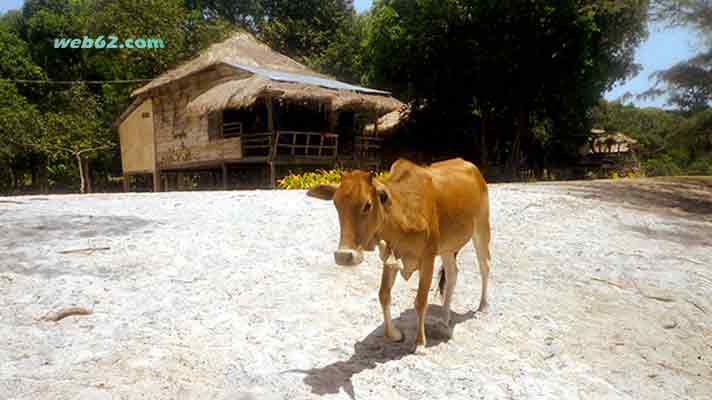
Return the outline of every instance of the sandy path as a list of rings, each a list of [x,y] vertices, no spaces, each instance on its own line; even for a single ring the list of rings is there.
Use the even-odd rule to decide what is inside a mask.
[[[642,202],[618,183],[492,185],[493,265],[489,313],[474,314],[481,286],[471,247],[458,257],[461,274],[454,300],[455,320],[454,338],[447,340],[439,324],[439,298],[431,293],[428,355],[410,355],[414,335],[414,299],[417,276],[406,282],[399,278],[394,289],[394,315],[408,337],[403,345],[384,343],[377,294],[380,270],[374,253],[358,268],[336,267],[331,257],[338,235],[336,212],[329,203],[306,198],[303,191],[213,192],[0,198],[0,398],[37,399],[109,398],[186,399],[504,399],[558,398],[575,399],[704,399],[712,393],[712,223],[704,207],[688,208]],[[73,305],[93,309],[92,315],[68,317],[58,322],[38,321],[45,314]],[[103,250],[72,252],[80,249],[109,247]]]

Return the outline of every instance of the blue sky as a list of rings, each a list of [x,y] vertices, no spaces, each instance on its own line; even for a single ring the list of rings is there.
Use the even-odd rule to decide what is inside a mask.
[[[692,56],[700,50],[700,44],[694,32],[686,28],[679,28],[671,29],[658,26],[651,26],[649,38],[636,50],[636,62],[643,65],[643,70],[634,78],[622,84],[617,85],[611,92],[607,93],[605,97],[610,100],[616,99],[627,92],[635,94],[642,92],[652,86],[654,82],[648,79],[649,75],[658,70],[672,66],[676,63]],[[19,8],[24,0],[0,0],[0,12],[4,12],[10,9]],[[659,98],[652,101],[632,100],[637,106],[664,106],[665,99]],[[362,12],[371,7],[373,0],[355,0],[354,4],[357,11]]]

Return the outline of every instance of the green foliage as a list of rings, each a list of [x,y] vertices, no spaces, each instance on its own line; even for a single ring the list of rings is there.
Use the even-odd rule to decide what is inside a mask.
[[[189,8],[180,0],[150,0],[138,2],[125,0],[27,0],[20,11],[13,11],[0,16],[0,78],[44,80],[113,80],[153,78],[227,35],[235,28],[220,17],[205,18],[200,10]],[[119,173],[117,162],[112,162],[116,152],[100,153],[88,149],[99,148],[108,149],[118,142],[115,131],[110,130],[111,123],[129,105],[129,93],[139,85],[113,84],[82,86],[47,85],[1,82],[0,88],[0,164],[9,172],[4,180],[0,179],[0,191],[15,187],[15,183],[22,185],[29,175],[34,186],[37,178],[76,187],[78,169],[76,155],[95,160],[101,179],[108,181],[105,175]],[[166,46],[162,49],[54,49],[54,39],[64,37],[85,37],[116,35],[120,40],[132,37],[153,37],[163,39]]]
[[[351,0],[223,0],[208,0],[206,1],[186,1],[189,7],[209,16],[224,18],[252,32],[276,50],[296,59],[318,66],[326,65],[323,59],[338,60],[327,56],[326,52],[334,53],[338,50],[334,48],[327,50],[333,45],[344,51],[340,43],[352,29],[351,25],[355,17],[355,12]],[[334,72],[341,72],[339,67]]]
[[[95,6],[95,15],[91,18],[88,29],[106,37],[113,35],[122,39],[130,37],[149,37],[162,38],[165,48],[149,49],[114,49],[110,51],[92,51],[91,68],[106,79],[139,79],[156,76],[179,62],[192,56],[212,43],[222,39],[232,30],[223,19],[217,18],[208,21],[201,17],[199,11],[186,8],[181,2],[170,0],[147,0],[138,2],[131,0],[98,0]]]
[[[601,102],[592,112],[591,118],[595,126],[610,132],[621,132],[639,141],[638,153],[646,175],[657,176],[686,174],[697,175],[707,175],[709,162],[712,157],[712,108],[688,116],[684,113],[653,108],[637,108],[633,106],[616,103]]]
[[[647,159],[664,150],[677,142],[681,124],[685,121],[684,117],[677,113],[656,108],[640,108],[630,105],[602,101],[592,109],[590,118],[593,125],[608,132],[621,132],[637,140],[640,145],[639,154],[642,158]]]
[[[6,162],[10,159],[14,158],[17,152],[21,151],[19,147],[20,142],[26,139],[38,136],[40,129],[38,122],[39,114],[35,106],[29,103],[25,97],[21,95],[15,85],[5,82],[0,82],[0,158],[4,158]]]
[[[712,105],[712,2],[705,0],[653,0],[651,10],[654,17],[659,22],[680,26],[690,26],[700,33],[706,46],[706,50],[689,59],[676,64],[668,69],[657,71],[654,75],[657,80],[655,86],[643,93],[642,97],[650,98],[664,95],[668,95],[668,104],[676,107],[690,114],[702,111]]]
[[[692,175],[703,175],[712,176],[712,156],[707,156],[707,158],[701,159],[696,160],[690,164],[687,168],[687,174]]]
[[[320,169],[313,172],[307,172],[300,174],[290,174],[279,180],[278,187],[282,189],[308,189],[318,184],[338,184],[341,180],[341,176],[344,171],[340,169],[334,169],[328,170]],[[381,171],[375,175],[376,178],[382,180],[387,179],[388,175],[388,171]]]
[[[45,75],[42,69],[34,63],[31,57],[29,45],[24,41],[14,32],[0,25],[0,78],[27,79],[42,79]]]
[[[642,166],[646,176],[669,176],[680,175],[683,173],[683,169],[679,165],[670,155],[665,154],[658,157],[647,160],[642,163]]]
[[[504,161],[514,165],[520,162],[522,153],[528,153],[529,161],[538,162],[565,157],[585,141],[588,130],[584,116],[614,82],[628,77],[639,69],[633,62],[633,51],[646,35],[647,1],[558,1],[385,0],[374,4],[367,38],[366,79],[372,85],[392,88],[400,96],[417,104],[414,116],[423,135],[443,135],[439,132],[461,133],[483,136],[496,152],[480,156],[496,163]]]
[[[304,56],[306,63],[318,70],[333,76],[340,80],[361,84],[368,84],[365,74],[366,66],[364,56],[367,49],[366,39],[370,15],[366,13],[348,18],[335,32],[330,42],[322,51]]]

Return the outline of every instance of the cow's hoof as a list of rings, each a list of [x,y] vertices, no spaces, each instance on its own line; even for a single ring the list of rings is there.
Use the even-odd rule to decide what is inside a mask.
[[[477,311],[482,313],[486,313],[488,311],[489,307],[488,303],[486,302],[481,302],[479,307]]]
[[[394,327],[395,328],[393,328],[387,332],[385,336],[391,341],[396,342],[403,342],[405,338],[405,335],[398,329]]]
[[[420,344],[416,344],[413,353],[414,355],[423,356],[428,355],[429,352],[425,345]]]

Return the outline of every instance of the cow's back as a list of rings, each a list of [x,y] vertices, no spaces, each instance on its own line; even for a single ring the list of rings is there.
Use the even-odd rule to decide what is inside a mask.
[[[462,159],[458,158],[432,164],[428,169],[435,193],[441,240],[440,247],[442,252],[460,249],[471,238],[475,225],[475,221],[479,218],[489,218],[489,214],[486,183],[478,168],[473,164]]]

